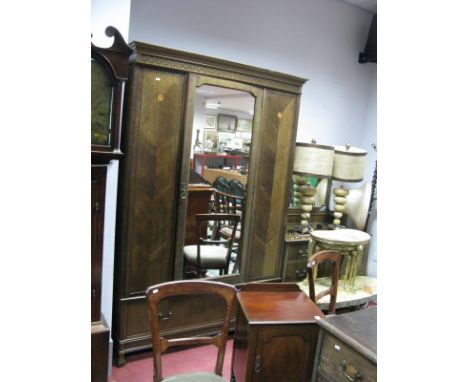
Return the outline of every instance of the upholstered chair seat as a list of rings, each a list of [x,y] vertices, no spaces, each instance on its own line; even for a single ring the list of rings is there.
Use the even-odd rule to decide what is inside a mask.
[[[225,267],[227,259],[228,253],[228,248],[222,245],[200,245],[200,256],[201,268],[208,269],[217,269]],[[196,264],[197,260],[197,245],[188,245],[184,247],[184,255],[186,259],[189,263]]]

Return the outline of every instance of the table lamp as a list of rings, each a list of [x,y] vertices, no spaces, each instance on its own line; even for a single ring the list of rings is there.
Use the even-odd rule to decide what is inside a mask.
[[[310,214],[314,205],[314,196],[317,190],[310,183],[307,177],[315,177],[324,179],[331,179],[333,167],[334,153],[334,147],[316,144],[314,139],[311,144],[299,142],[296,143],[294,164],[293,168],[294,192],[294,200],[295,204],[300,206],[301,210],[301,218],[302,232],[307,233],[309,229]]]
[[[334,152],[332,179],[343,182],[359,182],[363,180],[364,175],[367,151],[358,148],[352,147],[349,144],[345,146],[336,146]],[[349,190],[342,185],[340,187],[333,189],[335,206],[334,209],[334,219],[333,223],[337,228],[341,223],[341,219],[346,208],[347,196],[349,194]]]

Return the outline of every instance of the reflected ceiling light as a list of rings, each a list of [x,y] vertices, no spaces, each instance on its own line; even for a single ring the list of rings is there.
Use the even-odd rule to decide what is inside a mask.
[[[206,102],[205,104],[205,108],[212,109],[218,109],[220,104],[219,102],[217,103],[212,103]]]

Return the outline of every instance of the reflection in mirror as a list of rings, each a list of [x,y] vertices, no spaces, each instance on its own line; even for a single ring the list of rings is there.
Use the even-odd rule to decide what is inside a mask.
[[[239,273],[241,261],[242,232],[250,155],[250,151],[255,103],[255,98],[248,92],[208,85],[197,87],[190,159],[190,172],[184,246],[184,278],[211,277]],[[207,219],[205,214],[212,214]]]
[[[308,232],[313,228],[315,229],[314,222],[312,218],[314,214],[320,214],[329,210],[329,196],[330,190],[328,186],[329,179],[318,177],[293,175],[291,180],[290,193],[291,196],[289,205],[290,209],[297,209],[300,219],[296,222],[298,223],[288,227],[288,231],[293,234],[300,234]]]
[[[291,192],[290,207],[299,207],[302,203],[302,199],[301,201],[302,194],[300,191],[300,186],[310,186],[315,187],[316,191],[312,202],[313,210],[324,210],[328,208],[327,204],[327,189],[328,179],[309,176],[297,176],[295,174],[291,180]]]

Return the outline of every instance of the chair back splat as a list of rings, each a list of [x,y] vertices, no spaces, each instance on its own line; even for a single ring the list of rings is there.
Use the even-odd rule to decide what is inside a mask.
[[[195,280],[190,280],[186,281],[176,281],[159,284],[149,287],[146,292],[146,298],[149,308],[153,348],[154,382],[159,382],[164,381],[162,376],[161,355],[169,348],[175,346],[180,346],[210,344],[215,345],[218,349],[216,364],[214,373],[195,373],[169,377],[168,381],[185,381],[192,380],[196,376],[198,381],[224,381],[221,376],[226,347],[230,319],[231,317],[236,293],[236,289],[234,286],[218,282]],[[173,339],[166,339],[160,336],[159,314],[158,305],[160,301],[168,297],[183,296],[198,296],[200,295],[215,295],[221,297],[225,303],[225,311],[223,323],[221,331],[213,337],[196,337]]]
[[[330,314],[335,313],[338,289],[338,284],[340,268],[340,261],[341,257],[339,252],[334,250],[323,250],[314,254],[308,259],[307,270],[309,286],[309,298],[315,303],[324,296],[330,294],[330,301],[327,313]],[[325,262],[331,262],[333,265],[332,270],[331,283],[331,287],[315,295],[314,274],[314,269],[320,264]]]

